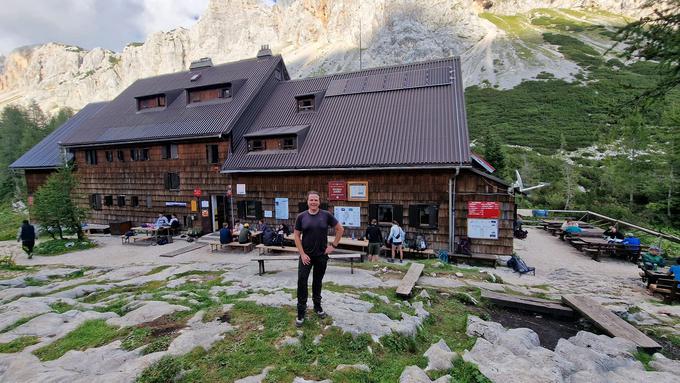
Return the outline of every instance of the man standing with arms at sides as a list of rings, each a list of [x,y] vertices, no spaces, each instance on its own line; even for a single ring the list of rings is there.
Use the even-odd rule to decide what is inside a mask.
[[[322,282],[326,269],[329,254],[333,252],[338,245],[344,232],[343,226],[328,212],[320,209],[320,200],[319,193],[311,190],[307,195],[307,201],[308,209],[297,216],[295,225],[294,234],[295,243],[300,255],[298,270],[297,305],[296,327],[302,327],[306,312],[308,293],[308,283],[309,275],[313,267],[312,296],[314,310],[319,317],[323,319],[326,315],[321,306],[321,298]],[[328,243],[328,227],[334,227],[336,236],[332,242]]]

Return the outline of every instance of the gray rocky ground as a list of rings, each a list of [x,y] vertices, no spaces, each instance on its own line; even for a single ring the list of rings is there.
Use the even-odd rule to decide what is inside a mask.
[[[244,254],[210,253],[205,247],[170,259],[158,255],[188,245],[181,240],[166,246],[140,247],[120,244],[116,238],[101,237],[99,248],[55,257],[37,257],[30,261],[18,255],[19,263],[41,265],[31,273],[9,273],[0,283],[0,345],[28,337],[36,337],[37,342],[16,353],[0,354],[0,381],[81,382],[90,381],[131,382],[147,367],[165,355],[183,355],[197,346],[207,349],[235,329],[229,322],[230,304],[221,305],[220,315],[210,315],[204,310],[190,311],[206,298],[218,302],[225,295],[267,306],[292,308],[296,304],[291,293],[295,289],[297,276],[295,262],[268,262],[268,275],[257,276],[257,264]],[[569,382],[642,381],[669,382],[678,380],[679,362],[656,354],[649,365],[655,371],[648,371],[633,357],[631,345],[625,341],[583,332],[569,339],[561,339],[554,351],[541,347],[539,337],[530,329],[505,329],[499,324],[469,317],[468,335],[479,337],[474,346],[461,357],[478,365],[481,372],[494,382]],[[518,244],[518,252],[533,266],[537,266],[537,275],[518,277],[507,269],[488,270],[505,280],[504,284],[487,282],[495,277],[469,278],[462,275],[429,273],[419,279],[419,285],[451,290],[462,287],[476,287],[529,294],[540,292],[555,296],[561,293],[583,293],[597,296],[601,302],[616,310],[624,310],[634,305],[640,308],[629,319],[674,330],[680,317],[676,306],[661,306],[644,293],[633,266],[612,262],[592,263],[554,238],[532,230],[527,240]],[[395,301],[370,289],[396,288],[401,277],[380,265],[350,273],[347,267],[331,264],[324,282],[338,287],[324,290],[324,306],[334,326],[350,334],[368,334],[376,341],[392,332],[413,336],[429,314],[430,295],[423,289],[409,301]],[[87,321],[100,320],[115,328],[126,328],[158,322],[188,310],[191,315],[162,350],[146,353],[143,346],[132,350],[124,348],[121,339],[97,347],[69,351],[57,359],[42,362],[33,352],[60,340]],[[410,366],[403,370],[399,382],[432,382],[427,372],[449,370],[458,355],[442,340],[433,344],[424,355],[428,362],[426,367]],[[371,312],[371,299],[401,310],[401,318],[393,319],[382,313]],[[301,333],[278,340],[277,347],[296,347]],[[271,368],[265,368],[259,374],[241,379],[241,383],[264,381]],[[183,287],[210,282],[212,287],[199,293]],[[360,365],[337,365],[337,370],[352,369],[366,371],[369,366]],[[16,244],[0,243],[1,250],[16,252]],[[434,382],[450,382],[453,377],[444,374]],[[351,287],[353,292],[343,292],[342,286]],[[299,376],[295,382],[308,382]]]

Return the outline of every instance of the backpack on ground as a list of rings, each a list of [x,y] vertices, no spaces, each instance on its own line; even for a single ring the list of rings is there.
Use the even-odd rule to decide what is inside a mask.
[[[528,267],[522,258],[516,255],[512,255],[510,259],[507,263],[507,266],[512,268],[516,272],[520,273],[520,275],[531,272],[535,275],[535,267]]]
[[[419,251],[423,251],[427,249],[427,243],[425,239],[422,235],[417,235],[415,240],[414,247],[415,249]]]
[[[157,245],[163,245],[168,244],[168,239],[166,237],[162,236],[163,237],[159,237],[157,241]]]

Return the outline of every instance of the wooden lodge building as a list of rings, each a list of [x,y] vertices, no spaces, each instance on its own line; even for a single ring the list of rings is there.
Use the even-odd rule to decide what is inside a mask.
[[[508,255],[512,253],[514,196],[508,184],[484,171],[470,150],[459,58],[450,58],[291,81],[282,58],[263,47],[255,58],[214,66],[208,58],[193,63],[188,71],[137,80],[112,101],[88,105],[10,166],[25,173],[30,197],[49,174],[66,161],[73,161],[79,181],[78,196],[80,205],[89,208],[88,222],[106,224],[130,220],[134,225],[154,221],[159,213],[177,215],[185,226],[201,227],[203,232],[217,231],[224,221],[235,219],[253,223],[260,219],[273,226],[283,222],[293,226],[296,215],[306,208],[306,191],[317,190],[321,195],[322,205],[342,221],[349,235],[362,236],[370,219],[376,218],[387,232],[391,219],[401,222],[408,239],[422,234],[433,248],[444,248],[469,234],[474,252]]]

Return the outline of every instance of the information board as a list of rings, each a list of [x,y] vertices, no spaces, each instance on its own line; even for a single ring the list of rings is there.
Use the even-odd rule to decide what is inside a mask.
[[[500,218],[500,203],[496,202],[468,201],[468,218],[482,218],[486,219],[495,218]]]
[[[498,225],[499,221],[496,219],[468,219],[467,224],[468,230],[467,230],[469,238],[485,239],[498,240]]]
[[[360,207],[335,206],[334,209],[334,216],[343,226],[348,227],[360,227]]]
[[[289,218],[288,199],[289,198],[275,198],[275,219],[280,219],[285,220]]]

